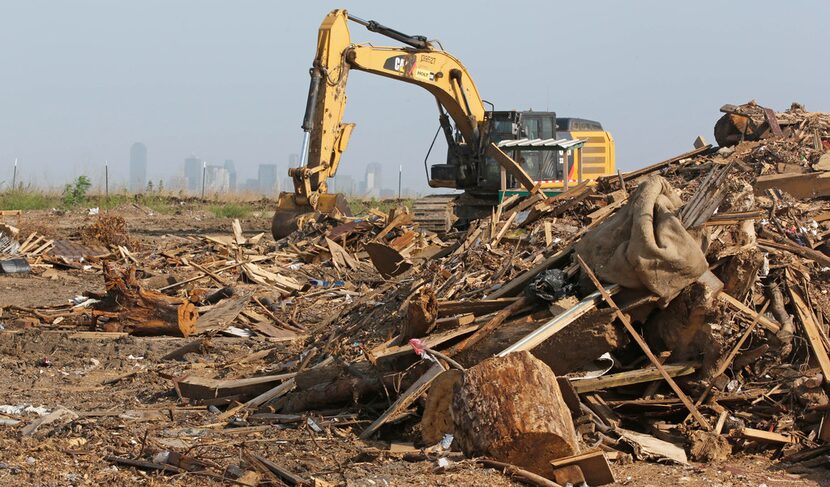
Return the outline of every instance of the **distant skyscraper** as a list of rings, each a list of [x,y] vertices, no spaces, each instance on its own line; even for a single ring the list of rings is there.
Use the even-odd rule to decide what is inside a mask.
[[[341,174],[337,174],[333,180],[334,186],[333,192],[341,193],[345,195],[351,195],[355,193],[355,182],[353,177],[349,175]]]
[[[206,193],[224,193],[228,191],[230,186],[230,175],[226,167],[215,165],[207,165],[205,168],[205,189]]]
[[[187,183],[187,190],[191,192],[197,192],[201,191],[202,179],[202,170],[203,164],[202,160],[193,155],[185,159],[185,176]]]
[[[365,196],[379,196],[381,184],[381,164],[374,162],[368,164],[366,168],[364,183],[364,189]]]
[[[277,192],[277,164],[260,164],[258,170],[259,191],[265,195],[272,196]]]
[[[293,179],[290,177],[286,177],[282,179],[280,189],[281,192],[294,192],[294,186]]]
[[[136,142],[130,147],[129,186],[131,191],[137,193],[143,192],[145,188],[147,177],[147,149],[146,145],[140,142]]]
[[[237,189],[237,175],[235,167],[235,164],[233,160],[224,160],[224,167],[228,173],[229,183],[228,191],[235,192]]]
[[[295,153],[291,153],[293,154],[289,154],[289,167],[296,167],[299,163],[299,155]]]

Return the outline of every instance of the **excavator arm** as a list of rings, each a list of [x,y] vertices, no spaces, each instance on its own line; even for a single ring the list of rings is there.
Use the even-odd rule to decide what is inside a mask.
[[[350,68],[420,86],[435,96],[447,142],[454,150],[477,156],[465,160],[475,160],[486,154],[494,158],[531,191],[535,189],[533,182],[517,163],[494,145],[486,142],[485,108],[472,78],[460,61],[445,51],[436,49],[423,36],[410,36],[372,21],[366,21],[349,15],[346,10],[334,10],[327,15],[319,29],[316,55],[310,72],[311,78],[305,114],[302,126],[304,134],[299,167],[288,170],[294,184],[295,193],[281,193],[272,228],[275,238],[280,238],[294,230],[298,215],[314,211],[326,213],[347,212],[344,197],[327,193],[327,179],[335,175],[342,155],[347,146],[354,124],[342,122],[346,102],[346,86]],[[378,47],[367,44],[352,44],[347,23],[349,19],[412,47]],[[449,124],[449,118],[454,122],[455,132]],[[461,140],[454,136],[456,130],[461,136]]]

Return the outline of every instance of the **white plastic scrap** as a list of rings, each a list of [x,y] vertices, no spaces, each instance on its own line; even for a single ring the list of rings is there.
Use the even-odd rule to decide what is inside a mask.
[[[12,405],[0,405],[0,413],[7,415],[21,415],[25,413],[32,413],[36,414],[40,416],[44,416],[50,412],[47,408],[41,406],[35,407],[31,405],[27,404],[14,406]]]

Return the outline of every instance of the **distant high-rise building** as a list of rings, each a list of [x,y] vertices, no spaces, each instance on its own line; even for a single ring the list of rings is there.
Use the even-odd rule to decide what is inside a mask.
[[[297,167],[299,163],[299,155],[295,153],[291,153],[290,155],[289,153],[289,158],[288,163],[289,161],[289,167]]]
[[[143,192],[145,188],[147,177],[147,149],[146,145],[140,142],[136,142],[130,147],[129,186],[131,191],[137,193]]]
[[[341,174],[337,174],[333,180],[333,186],[334,184],[333,192],[341,193],[345,195],[351,195],[355,193],[355,182],[353,177],[349,175]]]
[[[224,167],[228,173],[229,183],[228,191],[235,192],[237,189],[237,175],[235,167],[235,164],[233,160],[224,160]]]
[[[381,184],[381,165],[376,162],[367,164],[364,181],[364,196],[372,196],[374,197],[379,196]]]
[[[277,164],[260,164],[258,170],[259,191],[265,195],[271,196],[275,194],[278,188],[277,185]]]
[[[226,167],[215,165],[207,165],[205,168],[205,193],[224,193],[228,191],[230,186],[230,175]]]
[[[187,183],[187,190],[191,192],[197,192],[201,191],[202,181],[203,164],[202,160],[193,155],[185,159],[185,176]]]
[[[294,186],[293,179],[290,177],[286,177],[282,179],[280,189],[281,192],[294,192]]]

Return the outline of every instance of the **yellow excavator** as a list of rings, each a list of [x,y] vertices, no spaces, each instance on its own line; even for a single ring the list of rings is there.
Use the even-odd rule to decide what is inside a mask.
[[[334,10],[326,16],[319,29],[316,54],[310,71],[311,79],[302,128],[304,132],[299,167],[288,169],[296,191],[280,193],[272,225],[274,239],[283,238],[296,229],[301,218],[319,213],[350,215],[345,196],[327,193],[327,180],[335,175],[355,124],[342,122],[346,101],[346,87],[349,70],[354,69],[420,86],[434,95],[439,113],[439,122],[448,146],[447,162],[431,166],[429,186],[464,190],[463,195],[423,199],[415,204],[415,220],[427,228],[445,230],[458,219],[466,220],[488,214],[501,197],[510,192],[535,193],[541,190],[548,194],[566,190],[569,185],[614,172],[613,138],[596,122],[577,119],[559,119],[580,122],[589,130],[573,130],[570,126],[559,132],[586,135],[585,139],[557,139],[557,116],[551,112],[487,111],[470,74],[460,61],[422,36],[408,35],[373,21],[363,20],[343,10]],[[403,43],[407,47],[383,47],[351,43],[348,20],[364,26],[369,30]],[[581,150],[589,150],[594,161],[583,161]]]

